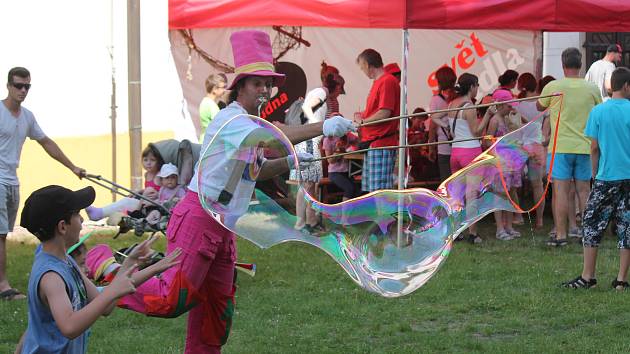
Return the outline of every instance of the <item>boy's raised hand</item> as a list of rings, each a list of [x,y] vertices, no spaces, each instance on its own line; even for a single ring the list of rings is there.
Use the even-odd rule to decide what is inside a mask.
[[[127,269],[122,272],[119,272],[114,279],[106,289],[107,291],[111,292],[114,298],[119,298],[125,295],[135,293],[136,289],[135,285],[131,277],[132,273],[136,270],[138,264],[133,264]]]
[[[159,261],[153,265],[151,267],[155,274],[160,273],[180,263],[177,259],[182,253],[182,249],[178,247],[169,254]]]
[[[122,265],[124,270],[134,264],[144,265],[150,262],[152,254],[155,252],[151,247],[153,243],[157,240],[157,237],[151,236],[136,246],[127,256],[124,261]]]

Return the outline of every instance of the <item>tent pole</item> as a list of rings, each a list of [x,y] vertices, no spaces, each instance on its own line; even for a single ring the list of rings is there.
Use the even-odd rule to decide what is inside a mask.
[[[127,0],[127,35],[128,57],[128,111],[130,143],[130,158],[131,188],[135,190],[142,189],[141,153],[142,145],[141,103],[141,79],[140,32],[140,0]]]
[[[407,67],[409,34],[408,29],[404,28],[402,34],[401,74],[400,90],[401,88],[400,101],[400,115],[407,115]],[[398,151],[398,189],[401,190],[405,189],[405,185],[406,175],[405,171],[406,167],[406,149],[400,148]],[[404,214],[403,209],[403,195],[398,193],[399,197],[398,203],[397,234],[397,241],[398,247],[404,246],[402,231]],[[408,118],[404,118],[399,121],[399,146],[405,146],[407,141],[407,124]]]
[[[117,131],[116,124],[117,114],[116,91],[116,82],[115,73],[116,75],[114,56],[113,22],[114,12],[114,0],[110,0],[109,25],[109,34],[110,36],[108,48],[111,62],[111,83],[112,88],[110,100],[111,137],[112,155],[112,181],[117,183]],[[113,190],[112,193],[112,202],[115,202],[118,194]]]

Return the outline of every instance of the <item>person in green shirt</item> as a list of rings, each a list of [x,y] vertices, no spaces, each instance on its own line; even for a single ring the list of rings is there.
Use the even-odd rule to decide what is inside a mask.
[[[601,95],[597,86],[583,79],[580,73],[582,62],[582,56],[579,49],[570,47],[564,50],[561,55],[564,74],[565,78],[549,82],[540,93],[544,96],[559,92],[562,96],[540,98],[537,103],[538,110],[543,111],[550,108],[550,119],[545,124],[551,124],[551,140],[548,146],[552,147],[556,138],[553,133],[559,123],[552,177],[554,181],[553,186],[554,221],[556,228],[556,237],[549,240],[547,245],[554,246],[563,246],[567,244],[567,219],[569,211],[567,204],[570,185],[574,179],[578,196],[580,213],[582,214],[590,191],[591,169],[590,152],[590,140],[583,134],[589,114],[594,106],[602,102]]]
[[[216,116],[220,109],[218,105],[218,101],[225,93],[227,85],[227,77],[222,73],[218,73],[216,74],[212,74],[205,80],[206,95],[202,100],[199,106],[200,126],[201,130],[200,135],[200,142],[203,142],[206,129],[211,120]]]

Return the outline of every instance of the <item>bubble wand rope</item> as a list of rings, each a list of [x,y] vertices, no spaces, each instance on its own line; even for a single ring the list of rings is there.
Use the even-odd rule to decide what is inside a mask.
[[[369,148],[348,152],[329,155],[325,157],[315,158],[307,162],[314,162],[328,159],[335,158],[347,155],[361,153],[366,152],[372,150],[383,150],[405,148],[413,148],[427,146],[431,146],[461,142],[469,141],[482,140],[493,140],[494,136],[489,135],[479,137],[462,139],[457,139],[445,141],[434,142],[428,143],[423,143],[406,145],[402,145],[379,147]]]
[[[392,117],[382,119],[363,123],[359,124],[359,127],[367,126],[375,124],[378,124],[390,121],[403,119],[406,118],[417,117],[439,113],[446,113],[456,111],[488,107],[493,106],[500,104],[519,102],[532,100],[542,98],[554,97],[563,95],[561,93],[556,93],[548,95],[535,96],[504,101],[484,104],[474,105],[463,107],[450,108],[423,112],[412,114],[403,115]]]
[[[551,159],[549,168],[548,173],[548,181],[545,186],[544,190],[540,199],[535,203],[533,207],[526,210],[524,210],[515,202],[510,194],[501,168],[500,159],[497,159],[497,164],[499,172],[501,183],[506,193],[508,199],[512,205],[518,212],[523,213],[528,213],[534,210],[541,204],[545,197],[548,191],[549,186],[551,181],[551,176],[553,168],[554,162],[557,143],[558,132],[560,123],[560,112],[562,111],[563,99],[563,94],[555,95],[560,97],[558,115],[556,127],[554,133],[554,142],[552,148]]]

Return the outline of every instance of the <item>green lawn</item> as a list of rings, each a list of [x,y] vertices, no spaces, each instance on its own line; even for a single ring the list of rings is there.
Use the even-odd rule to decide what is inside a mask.
[[[581,246],[575,242],[563,249],[550,249],[545,244],[547,230],[534,233],[526,226],[519,229],[524,235],[521,239],[506,242],[495,240],[491,218],[485,218],[481,229],[487,241],[481,247],[458,242],[442,269],[423,287],[403,298],[385,299],[358,288],[331,258],[313,247],[297,243],[284,244],[263,251],[245,241],[239,241],[239,260],[257,263],[258,269],[255,278],[239,273],[236,317],[229,342],[224,348],[224,353],[331,353],[518,352],[585,352],[618,353],[630,351],[630,345],[625,336],[630,318],[630,294],[611,290],[610,283],[616,274],[618,258],[613,238],[608,235],[602,247],[598,266],[599,286],[588,291],[563,289],[558,284],[578,275],[581,270]],[[185,316],[175,319],[156,319],[119,309],[112,315],[99,321],[92,329],[89,348],[91,353],[178,353],[183,351],[186,320]],[[11,352],[27,323],[27,302],[0,302],[0,353]],[[13,285],[25,291],[34,246],[9,243],[9,273]],[[105,242],[120,248],[138,240],[135,236],[124,235],[114,242],[108,234],[91,238],[88,245]]]

